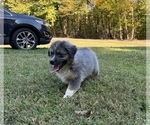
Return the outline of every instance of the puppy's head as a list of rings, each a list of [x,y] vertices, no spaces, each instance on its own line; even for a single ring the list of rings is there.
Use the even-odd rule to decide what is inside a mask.
[[[76,46],[73,45],[68,42],[64,41],[56,41],[53,43],[52,44],[48,50],[49,61],[52,66],[51,67],[50,72],[53,73],[58,71],[66,64],[68,63],[66,62],[69,62],[74,59],[74,56],[77,50]]]

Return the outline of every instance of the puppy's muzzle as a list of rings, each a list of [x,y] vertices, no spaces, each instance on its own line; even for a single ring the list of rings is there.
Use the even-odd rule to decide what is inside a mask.
[[[51,59],[50,57],[50,64],[53,65],[54,65],[55,61],[55,57],[54,55]]]

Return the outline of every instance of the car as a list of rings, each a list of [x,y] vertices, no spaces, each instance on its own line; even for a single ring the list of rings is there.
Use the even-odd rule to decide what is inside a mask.
[[[50,42],[52,38],[52,34],[48,25],[43,19],[32,16],[25,15],[23,14],[19,14],[11,11],[5,8],[0,8],[0,26],[1,28],[4,27],[4,31],[2,32],[1,30],[0,34],[1,40],[3,37],[4,43],[5,44],[9,44],[12,48],[17,49],[26,49],[24,50],[30,49],[34,49],[38,46],[36,45],[45,44],[51,43]]]

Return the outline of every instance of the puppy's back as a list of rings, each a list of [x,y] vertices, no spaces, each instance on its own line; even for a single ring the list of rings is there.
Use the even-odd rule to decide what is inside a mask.
[[[91,75],[97,75],[99,72],[99,65],[97,57],[94,51],[93,51],[89,48],[78,48],[78,49],[75,55],[73,64],[74,64],[75,69],[78,69],[82,75],[82,76],[87,77]]]

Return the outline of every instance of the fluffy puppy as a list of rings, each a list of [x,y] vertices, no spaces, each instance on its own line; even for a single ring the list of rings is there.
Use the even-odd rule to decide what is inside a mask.
[[[86,78],[92,75],[97,75],[99,72],[99,65],[98,60],[95,53],[90,49],[88,48],[78,48],[70,43],[66,41],[55,41],[50,47],[48,50],[49,60],[49,61],[51,65],[50,72],[52,73],[56,73],[56,74],[63,82],[68,84],[68,87],[63,98],[70,97],[79,89],[82,81]]]

